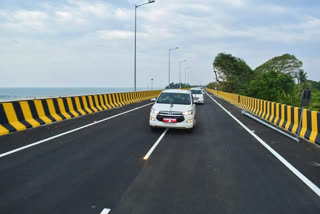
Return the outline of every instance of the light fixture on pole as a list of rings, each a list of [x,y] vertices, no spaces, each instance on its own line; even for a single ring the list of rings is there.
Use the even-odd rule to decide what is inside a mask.
[[[177,47],[169,49],[169,53],[168,57],[169,55],[168,59],[169,57],[168,64],[168,86],[170,90],[170,52],[173,50],[179,49],[179,47]]]
[[[153,3],[156,1],[154,0],[150,0],[147,2],[139,5],[135,5],[135,27],[134,42],[134,91],[136,91],[136,39],[137,23],[137,8],[144,5],[148,4]]]
[[[180,66],[179,80],[180,82],[179,87],[181,90],[181,67],[182,63],[186,62],[188,60],[183,60],[179,62]]]

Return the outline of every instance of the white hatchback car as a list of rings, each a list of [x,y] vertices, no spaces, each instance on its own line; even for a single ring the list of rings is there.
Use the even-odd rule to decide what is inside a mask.
[[[195,103],[199,103],[204,104],[204,91],[203,93],[202,89],[198,88],[191,88],[190,90],[191,92]]]
[[[196,122],[195,116],[196,112],[196,107],[193,101],[193,98],[190,90],[168,89],[170,90],[165,90],[160,94],[155,103],[152,107],[150,112],[149,123],[152,128],[157,127],[174,128],[178,128],[191,129],[195,126]]]

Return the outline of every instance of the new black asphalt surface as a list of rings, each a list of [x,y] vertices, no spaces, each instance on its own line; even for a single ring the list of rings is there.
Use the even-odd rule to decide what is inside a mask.
[[[148,125],[148,117],[151,105],[139,109],[78,131],[10,155],[0,158],[0,213],[99,213],[105,208],[111,208],[111,214],[124,213],[154,214],[173,213],[320,213],[320,198],[218,106],[206,96],[206,103],[197,107],[197,127],[191,132],[180,130],[169,130],[147,162],[142,159],[162,133],[163,129],[152,132]],[[255,126],[257,135],[262,134],[262,138],[287,159],[316,184],[320,184],[319,169],[316,164],[319,159],[319,148],[308,143],[296,144],[274,132],[238,114],[240,110],[221,100],[217,100],[238,117],[250,126]],[[148,103],[148,101],[116,109],[0,137],[0,154],[5,152],[120,113]],[[290,151],[298,154],[287,153],[286,148]],[[315,164],[303,164],[310,161]]]

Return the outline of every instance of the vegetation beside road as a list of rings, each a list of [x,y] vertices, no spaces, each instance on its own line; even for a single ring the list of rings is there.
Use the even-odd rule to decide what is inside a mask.
[[[301,94],[304,89],[310,89],[312,93],[312,98],[308,109],[320,111],[320,82],[318,82],[307,80],[307,73],[302,69],[303,63],[293,55],[288,54],[284,54],[280,56],[276,56],[254,69],[251,69],[244,60],[226,53],[219,53],[215,58],[213,62],[213,68],[216,80],[216,82],[209,83],[207,87],[224,91],[271,101],[295,106],[299,106]]]

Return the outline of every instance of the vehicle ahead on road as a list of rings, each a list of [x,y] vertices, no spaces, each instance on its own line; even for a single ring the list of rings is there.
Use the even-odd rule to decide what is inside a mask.
[[[203,93],[202,89],[198,88],[191,88],[190,90],[192,94],[194,101],[194,103],[199,103],[204,104],[204,91]]]
[[[150,113],[149,123],[152,128],[158,127],[173,128],[191,129],[195,126],[196,122],[195,115],[196,111],[196,107],[194,103],[191,91],[190,90],[168,89],[170,90],[165,90],[160,94],[155,103],[152,107]]]

